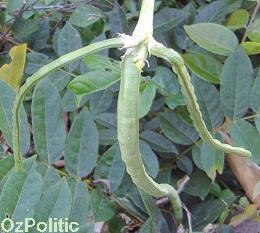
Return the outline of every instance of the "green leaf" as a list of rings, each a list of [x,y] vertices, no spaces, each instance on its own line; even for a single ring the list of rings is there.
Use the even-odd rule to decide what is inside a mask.
[[[14,35],[15,40],[22,42],[33,42],[33,36],[39,31],[40,27],[40,19],[26,19],[26,20],[21,17],[19,17],[18,20],[15,21],[13,26],[12,27],[12,31]]]
[[[172,110],[173,110],[177,107],[179,106],[183,106],[186,105],[184,98],[181,92],[176,95],[173,95],[169,97],[166,97],[165,100],[166,105]]]
[[[102,113],[96,116],[95,117],[95,121],[99,123],[99,124],[108,128],[112,128],[112,129],[117,127],[117,115],[116,113],[112,113],[104,112],[106,113]]]
[[[110,181],[111,191],[113,192],[118,188],[122,181],[124,176],[125,170],[125,165],[121,158],[121,155],[119,147],[117,143],[110,148],[110,149],[106,151],[99,161],[95,169],[95,179],[107,179]]]
[[[187,26],[184,26],[184,28],[189,37],[201,47],[209,51],[219,55],[228,56],[235,50],[238,45],[238,40],[234,33],[225,27],[224,26],[212,23],[198,23],[200,24],[195,24]]]
[[[117,33],[123,33],[128,31],[127,17],[125,13],[121,7],[118,3],[119,2],[115,2],[111,13],[110,20],[111,30],[113,38],[115,36],[117,36]]]
[[[260,116],[257,116],[255,119],[255,124],[259,134],[260,134]]]
[[[84,62],[88,69],[92,71],[95,70],[93,71],[99,70],[97,71],[103,70],[101,71],[109,70],[119,74],[121,73],[120,68],[120,63],[116,61],[111,60],[109,57],[101,55],[93,54],[94,55],[90,55],[84,58],[83,59]]]
[[[246,113],[249,106],[250,98],[249,94],[251,91],[253,79],[253,70],[252,65],[250,60],[243,50],[243,49],[239,47],[229,56],[224,65],[223,70],[221,77],[220,90],[220,95],[221,105],[224,112],[229,118],[233,119],[242,117]]]
[[[241,6],[242,2],[242,0],[219,0],[215,1],[207,1],[210,2],[209,4],[204,6],[195,17],[195,23],[204,22],[211,22],[220,23],[224,20],[226,15],[233,12]]]
[[[121,231],[121,229],[123,229],[124,228],[126,224],[124,220],[120,217],[122,216],[115,216],[115,217],[111,219],[108,223],[108,226],[109,230],[108,228],[109,233],[117,233]]]
[[[185,192],[191,195],[199,197],[203,200],[208,194],[212,187],[212,184],[210,180],[206,175],[206,174],[201,171],[198,169],[194,172],[193,172],[188,183],[187,184],[184,189],[184,193]],[[199,187],[198,189],[198,185],[199,183]]]
[[[159,120],[160,126],[162,130],[166,137],[167,137],[171,140],[176,143],[185,145],[189,145],[193,143],[198,139],[198,135],[195,129],[186,124],[182,121],[179,118],[175,113],[171,112],[166,112],[164,113],[160,113],[159,116]]]
[[[231,137],[233,141],[236,146],[241,146],[251,151],[252,155],[250,159],[258,164],[260,163],[260,146],[259,142],[260,138],[260,134],[258,132],[255,127],[246,121],[242,120],[240,120],[233,123],[230,130]]]
[[[182,121],[190,126],[193,126],[193,123],[189,113],[186,106],[179,106],[176,108],[176,112],[178,116]]]
[[[158,233],[158,229],[157,226],[153,223],[151,218],[148,218],[146,221],[141,227],[139,231],[139,233]]]
[[[104,16],[101,10],[89,4],[83,4],[85,5],[81,5],[74,10],[70,18],[71,25],[72,24],[76,26],[84,28],[93,24],[103,18]]]
[[[140,151],[145,168],[148,175],[154,178],[156,177],[159,171],[159,163],[156,155],[152,150],[148,144],[141,140],[140,141]]]
[[[36,205],[39,201],[42,190],[43,184],[43,180],[40,174],[36,170],[36,165],[33,161],[35,157],[24,162],[24,170],[19,173],[17,173],[14,169],[9,176],[4,186],[0,196],[0,221],[2,221],[5,217],[7,215],[15,221],[22,221],[26,218],[33,216],[36,211]]]
[[[119,206],[123,209],[124,209],[129,213],[130,213],[134,216],[135,216],[139,219],[144,219],[148,216],[143,212],[142,208],[141,210],[135,205],[136,201],[135,203],[136,200],[129,200],[129,199],[124,197],[122,198],[121,199],[120,197],[115,200],[118,205]],[[126,190],[129,191],[136,190],[136,188],[131,182],[132,186],[127,186],[133,188],[130,190]],[[126,195],[129,196],[129,194]],[[130,177],[129,179],[131,179]],[[128,184],[127,182],[126,184]]]
[[[25,73],[29,74],[33,74],[34,73],[40,68],[44,65],[48,63],[49,61],[49,57],[44,54],[35,52],[31,52],[27,54],[26,61]]]
[[[96,189],[91,193],[90,205],[94,216],[95,222],[107,221],[112,218],[115,214],[115,209],[111,201],[106,197],[101,192]]]
[[[251,94],[250,103],[251,108],[256,112],[259,112],[260,110],[260,90],[259,92],[260,88],[260,68],[257,73],[257,75],[254,81],[254,82]]]
[[[44,181],[43,190],[47,190],[50,187],[54,185],[58,182],[61,180],[59,179],[61,179],[57,169],[54,168],[49,166],[48,164],[39,162],[38,164],[37,162],[37,170],[41,175],[42,176]]]
[[[248,37],[251,41],[260,43],[260,20],[258,17],[254,22],[251,29],[247,34]]]
[[[108,110],[112,103],[114,95],[113,95],[112,91],[108,90],[103,91],[97,92],[91,94],[90,99],[90,110],[93,115],[97,115],[103,112],[107,112],[105,111]]]
[[[197,76],[206,81],[216,84],[217,84],[221,81],[219,81],[223,66],[221,63],[212,56],[202,53],[198,53],[194,54],[190,53],[187,53],[183,55],[183,56],[185,63],[191,71],[197,75]]]
[[[71,112],[76,110],[86,104],[89,100],[89,97],[91,96],[85,95],[75,95],[71,89],[67,89],[65,92],[65,93],[62,100],[63,104],[63,111],[66,112]]]
[[[244,49],[248,56],[249,55],[255,55],[260,54],[260,43],[258,42],[242,42],[241,45]]]
[[[35,50],[38,51],[43,49],[47,47],[48,46],[47,44],[50,34],[50,21],[48,17],[41,19],[38,24],[40,29],[31,36],[31,40],[29,45]]]
[[[98,153],[98,135],[96,126],[88,110],[86,109],[82,110],[75,120],[68,135],[67,140],[65,147],[64,157],[66,169],[71,173],[80,177],[84,177],[88,175],[92,170],[95,167]]]
[[[178,154],[178,151],[174,144],[168,139],[162,135],[153,131],[148,130],[141,132],[141,138],[148,143],[151,147],[153,149],[156,151],[161,152],[171,153]]]
[[[117,130],[115,129],[100,129],[102,130],[98,130],[99,140],[99,144],[102,145],[112,145],[117,142]]]
[[[222,110],[221,108],[220,101],[219,92],[215,86],[198,78],[194,75],[192,77],[192,82],[194,86],[195,90],[195,92],[200,109],[202,113],[202,116],[206,124],[206,125],[210,130],[217,127],[221,125],[224,119],[224,115]]]
[[[157,228],[157,231],[155,232],[160,232],[169,233],[171,232],[165,218],[163,216],[160,210],[157,206],[155,202],[155,200],[153,200],[153,198],[144,192],[140,190],[139,191],[140,195],[145,206],[146,210],[150,217],[153,227]]]
[[[41,159],[50,163],[56,162],[62,155],[63,150],[65,145],[65,135],[63,113],[62,104],[62,100],[57,89],[48,79],[43,79],[45,80],[40,81],[34,91],[32,105],[32,123],[34,135],[34,140],[37,151]]]
[[[198,167],[204,171],[205,171],[209,178],[214,181],[216,176],[216,170],[217,170],[221,173],[223,169],[224,163],[224,154],[217,151],[209,145],[205,143],[202,143],[199,147],[195,148],[193,148],[192,152],[192,156],[195,163]]]
[[[81,181],[76,180],[71,178],[68,182],[72,195],[72,207],[70,212],[69,221],[72,222],[76,222],[81,226],[87,223],[88,213],[89,213],[90,197],[86,184]]]
[[[172,8],[164,8],[154,14],[154,32],[155,34],[159,34],[165,31],[167,31],[178,25],[185,20],[185,19],[188,15],[187,12],[178,9]]]
[[[0,181],[6,177],[6,176],[9,172],[14,166],[14,160],[13,156],[6,156],[0,160],[0,169],[1,167],[0,174]]]
[[[190,175],[191,174],[193,169],[193,165],[190,159],[186,156],[181,156],[179,160],[178,158],[177,165],[181,170]]]
[[[249,19],[249,15],[247,11],[244,9],[240,9],[235,11],[228,17],[228,18],[226,22],[226,26],[231,29],[234,30],[246,27],[247,24]]]
[[[74,28],[72,26],[68,21],[59,33],[58,35],[57,42],[57,52],[59,56],[61,56],[78,49],[82,47],[82,43],[80,35],[78,31]],[[65,67],[69,72],[73,72],[77,68],[80,63],[80,61],[76,61],[76,62],[70,64],[65,66]]]
[[[106,89],[107,88],[120,80],[120,74],[114,72],[108,71],[92,71],[79,76],[78,76],[70,82],[68,86],[74,93],[79,94],[87,94]]]
[[[216,199],[218,200],[213,200],[205,201],[196,205],[192,207],[191,208],[190,210],[193,217],[193,224],[192,226],[194,230],[203,230],[204,227],[209,224],[215,221],[223,212],[226,208],[226,203],[225,203],[221,200]]]
[[[33,217],[36,222],[44,222],[48,224],[50,218],[54,218],[61,219],[69,218],[72,205],[72,197],[70,189],[67,182],[65,178],[63,178],[58,182],[54,185],[45,190],[44,191],[41,196],[38,204],[36,208],[37,211],[36,211],[35,215],[31,215],[31,217]],[[31,233],[37,232],[35,228],[31,228],[32,231],[28,231]]]
[[[8,13],[12,13],[13,11],[18,10],[22,7],[24,3],[23,0],[11,0],[7,1],[7,9]]]
[[[158,88],[159,92],[163,95],[168,96],[175,95],[180,92],[180,85],[178,82],[176,75],[169,69],[165,67],[159,66],[157,66],[155,71],[155,75],[153,77],[152,82],[154,82]]]
[[[66,72],[60,71],[56,71],[51,73],[47,76],[48,78],[51,82],[52,82],[59,92],[60,92],[66,88],[68,83],[70,82],[73,77],[72,75]]]
[[[156,86],[151,82],[147,82],[149,83],[145,83],[144,87],[140,90],[139,105],[139,119],[143,117],[148,113],[149,113],[151,107],[153,103],[153,101],[155,97],[156,91]]]
[[[12,126],[13,124],[12,119],[13,113],[12,115],[12,110],[16,94],[14,90],[8,85],[4,82],[0,80],[0,129],[8,145],[12,148],[13,143],[12,130]],[[30,137],[28,128],[27,117],[26,113],[23,107],[20,110],[20,126],[21,150],[24,155],[28,150],[30,145]]]

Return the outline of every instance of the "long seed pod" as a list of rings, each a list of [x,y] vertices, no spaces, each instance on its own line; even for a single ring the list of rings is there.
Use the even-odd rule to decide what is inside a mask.
[[[163,47],[156,47],[156,46],[150,49],[151,54],[163,59],[169,62],[172,66],[173,71],[177,74],[179,81],[181,85],[181,89],[184,96],[187,107],[193,121],[194,126],[198,132],[201,138],[204,142],[209,144],[216,149],[222,151],[226,153],[230,153],[235,154],[242,156],[249,157],[251,156],[251,152],[243,148],[239,147],[234,147],[228,144],[223,143],[216,139],[214,139],[208,130],[204,121],[202,117],[194,90],[194,88],[191,82],[190,76],[185,66],[184,62],[182,58],[175,50]]]
[[[177,221],[181,223],[182,215],[182,208],[180,199],[175,189],[171,186],[167,184],[158,184],[147,174],[140,154],[139,145],[139,87],[141,72],[134,60],[134,55],[126,55],[123,59],[121,66],[121,80],[118,101],[118,139],[123,161],[125,162],[127,171],[138,188],[139,188],[148,194],[157,198],[165,196],[168,196],[172,204]]]
[[[19,109],[27,93],[32,89],[34,85],[48,74],[53,71],[84,56],[86,56],[94,53],[104,49],[119,47],[123,47],[124,45],[122,38],[114,38],[111,39],[95,43],[67,54],[44,66],[39,69],[39,70],[26,80],[26,82],[20,89],[16,96],[13,108],[13,146],[14,156],[16,171],[20,171],[22,167],[22,157],[20,147],[20,138]]]

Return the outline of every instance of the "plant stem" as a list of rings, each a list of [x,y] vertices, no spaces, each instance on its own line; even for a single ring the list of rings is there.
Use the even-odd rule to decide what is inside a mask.
[[[95,43],[85,47],[62,56],[54,61],[40,68],[39,70],[26,80],[26,83],[22,86],[17,94],[14,102],[13,111],[13,146],[14,156],[16,171],[20,171],[22,167],[22,157],[20,149],[20,124],[19,110],[22,103],[27,93],[32,89],[34,85],[48,74],[53,71],[84,56],[92,54],[101,50],[111,48],[118,47],[122,47],[124,44],[122,38],[115,38]]]
[[[152,35],[153,33],[153,23],[154,5],[155,0],[143,0],[141,8],[140,13],[139,19],[135,29],[133,33],[133,36],[139,36]]]

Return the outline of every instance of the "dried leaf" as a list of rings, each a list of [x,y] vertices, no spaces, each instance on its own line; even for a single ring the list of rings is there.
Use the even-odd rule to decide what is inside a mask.
[[[23,44],[14,47],[10,50],[9,54],[12,60],[10,64],[6,64],[1,67],[0,70],[0,80],[4,80],[7,83],[14,89],[17,91],[19,90],[21,81],[23,76],[24,69],[26,58],[26,54],[27,44]]]

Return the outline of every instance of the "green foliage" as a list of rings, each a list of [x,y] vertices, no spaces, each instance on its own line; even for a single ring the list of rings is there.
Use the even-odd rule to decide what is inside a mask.
[[[1,102],[0,109],[0,129],[8,145],[12,148],[12,108],[9,106],[12,106],[14,102],[15,96],[15,90],[11,88],[8,84],[2,81],[0,81],[0,104]],[[21,149],[24,154],[28,151],[30,142],[29,141],[29,131],[27,126],[27,122],[26,115],[24,108],[21,108],[20,112],[21,120],[21,133],[20,131],[21,139]]]
[[[34,135],[34,140],[36,149],[39,156],[41,160],[48,161],[49,163],[53,163],[60,159],[65,145],[65,134],[63,118],[62,100],[60,94],[56,88],[49,79],[45,79],[40,82],[34,90],[31,113],[32,111],[32,123]]]
[[[234,33],[225,27],[221,25],[213,23],[200,23],[198,24],[197,24],[186,26],[184,28],[186,32],[192,40],[196,42],[198,45],[207,50],[213,53],[226,56],[230,55],[235,49],[238,45],[238,40]]]
[[[247,94],[251,92],[252,87],[253,75],[253,69],[249,57],[245,53],[242,48],[237,48],[227,59],[224,64],[223,71],[221,77],[221,84],[220,95],[222,107],[225,114],[232,119],[233,118],[239,118],[243,116],[247,111],[249,107],[250,99],[250,95]]]
[[[24,168],[20,174],[15,172],[12,151],[12,109],[16,93],[4,80],[0,82],[0,222],[7,216],[18,222],[26,217],[33,217],[37,221],[47,221],[50,217],[67,218],[80,224],[80,232],[94,232],[94,223],[102,221],[107,221],[110,233],[117,233],[125,227],[132,227],[142,233],[161,232],[175,232],[175,223],[165,204],[158,207],[155,200],[136,188],[127,174],[117,142],[116,101],[118,97],[122,51],[111,49],[98,54],[89,55],[64,66],[53,72],[36,86],[26,98],[20,111],[21,141],[21,151],[25,158],[23,162]],[[230,121],[230,136],[234,146],[241,146],[252,151],[251,161],[260,164],[260,72],[258,59],[260,38],[259,17],[254,21],[251,29],[246,32],[247,40],[242,43],[244,33],[255,4],[240,0],[230,0],[202,1],[156,1],[154,20],[154,37],[167,46],[180,52],[191,74],[192,81],[203,118],[208,128],[217,139],[224,141],[218,131],[228,117]],[[234,187],[234,177],[226,178],[226,174],[230,174],[230,168],[224,165],[224,154],[202,142],[189,116],[180,88],[177,77],[162,60],[148,59],[149,67],[145,68],[141,78],[139,110],[140,126],[140,149],[147,173],[158,181],[171,184],[176,187],[177,182],[185,175],[191,177],[180,195],[183,202],[191,212],[194,231],[202,232],[209,223],[223,223],[223,212],[227,213],[236,205],[241,194],[241,187]],[[32,5],[33,1],[9,0],[2,3],[7,7],[0,10],[0,28],[3,33],[10,31],[9,40],[3,40],[3,54],[7,54],[13,45],[12,41],[19,44],[26,43],[29,49],[27,53],[23,82],[44,65],[67,53],[120,33],[131,34],[140,10],[140,1],[129,0],[121,1],[98,1],[88,4],[82,1],[41,0]],[[1,65],[10,63],[10,57],[1,54],[0,61]],[[232,198],[227,202],[226,191]],[[129,223],[128,218],[138,224]],[[122,212],[128,217],[122,219]],[[188,221],[183,223],[188,229]],[[22,7],[29,7],[25,12]]]

